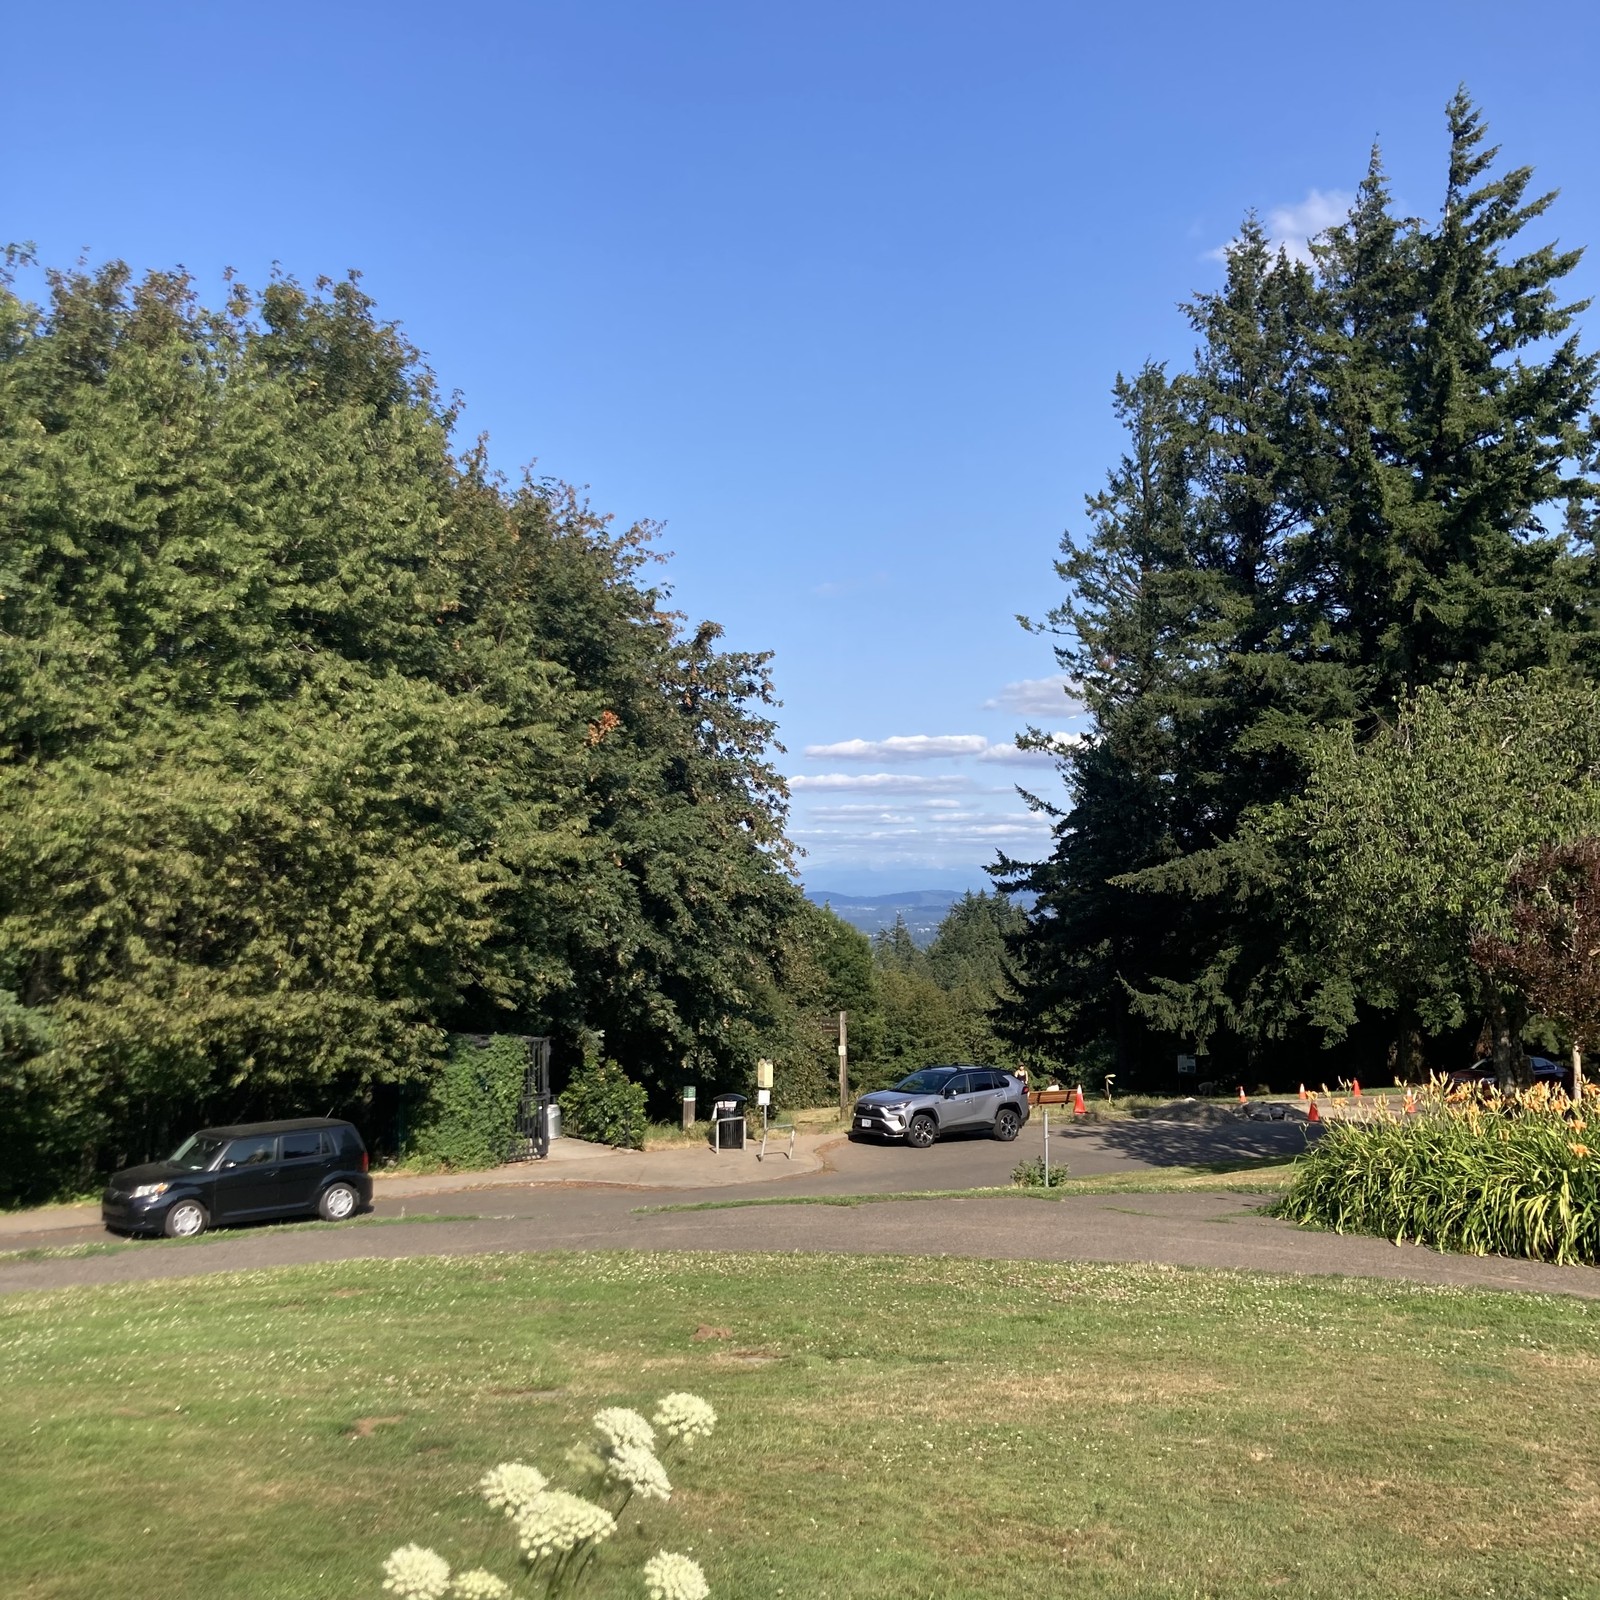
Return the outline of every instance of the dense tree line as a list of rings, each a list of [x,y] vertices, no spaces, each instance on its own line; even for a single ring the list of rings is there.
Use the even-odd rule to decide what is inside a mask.
[[[1273,248],[1252,221],[1228,252],[1225,284],[1186,307],[1198,344],[1188,371],[1149,365],[1115,387],[1128,447],[1057,564],[1067,595],[1044,622],[1091,715],[1091,734],[1061,757],[1069,799],[1055,807],[1055,849],[1045,862],[1001,861],[997,881],[1037,897],[1011,952],[1019,978],[1002,1027],[1020,1048],[1091,1071],[1115,1065],[1121,1083],[1173,1081],[1176,1054],[1201,1050],[1227,1079],[1305,1076],[1308,1049],[1329,1043],[1365,1069],[1465,1049],[1485,1023],[1508,1060],[1519,1022],[1468,959],[1473,917],[1493,923],[1511,859],[1585,825],[1593,752],[1567,711],[1596,672],[1597,357],[1583,349],[1559,289],[1580,253],[1523,241],[1554,198],[1532,193],[1530,169],[1498,170],[1478,112],[1462,93],[1448,107],[1450,145],[1443,206],[1434,223],[1396,215],[1377,151],[1347,220],[1314,243],[1309,266]],[[1564,789],[1573,803],[1514,807],[1525,828],[1490,828],[1502,854],[1449,853],[1472,829],[1461,796],[1492,776],[1503,798],[1520,776],[1492,752],[1518,715],[1543,719],[1518,731],[1522,782]],[[1447,881],[1454,869],[1494,886],[1470,915]],[[1429,884],[1416,864],[1432,848],[1439,872]]]
[[[952,906],[926,950],[917,945],[902,918],[870,939],[824,907],[809,910],[810,1005],[805,1015],[848,1013],[850,1080],[853,1091],[886,1086],[918,1067],[945,1062],[999,1063],[1012,1059],[1016,1052],[996,1035],[993,1018],[998,1003],[1011,993],[1006,971],[1006,940],[1021,931],[1022,911],[1002,895],[970,892]],[[830,1033],[815,1044],[814,1097],[819,1104],[830,1099],[836,1037]]]
[[[116,265],[49,274],[47,303],[31,303],[8,275],[0,287],[0,1136],[6,1193],[44,1192],[155,1149],[196,1121],[306,1111],[366,1111],[438,1072],[450,1030],[606,1035],[605,1048],[664,1105],[683,1081],[741,1082],[763,1052],[804,1076],[794,1042],[819,1032],[802,1008],[827,1002],[790,866],[766,657],[723,649],[715,624],[690,625],[671,608],[645,526],[619,533],[562,486],[497,478],[481,444],[461,454],[451,445],[456,413],[400,330],[381,320],[357,281],[231,286],[224,307],[205,307],[183,273],[135,275]]]

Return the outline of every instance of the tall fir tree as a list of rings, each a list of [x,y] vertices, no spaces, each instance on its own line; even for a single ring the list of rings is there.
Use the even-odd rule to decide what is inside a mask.
[[[1229,252],[1225,287],[1188,308],[1201,341],[1192,371],[1117,391],[1135,446],[1091,509],[1096,533],[1058,565],[1070,593],[1049,624],[1068,636],[1058,658],[1084,685],[1094,731],[1062,764],[1071,797],[1047,863],[1000,862],[1000,881],[1039,896],[1028,928],[1014,943],[1023,988],[1006,1021],[1018,1042],[1061,1053],[1138,1047],[1152,1072],[1177,1049],[1209,1046],[1246,1062],[1267,1041],[1304,1026],[1308,1011],[1291,975],[1293,874],[1249,818],[1299,787],[1306,752],[1321,730],[1346,723],[1368,734],[1418,685],[1593,658],[1596,357],[1583,353],[1558,287],[1579,256],[1547,245],[1517,255],[1512,246],[1553,198],[1528,199],[1529,169],[1493,176],[1481,118],[1463,92],[1447,108],[1451,142],[1444,212],[1434,227],[1394,216],[1376,152],[1348,220],[1315,244],[1312,271],[1272,252],[1251,224]],[[1164,542],[1153,552],[1147,531],[1154,508],[1167,507]]]

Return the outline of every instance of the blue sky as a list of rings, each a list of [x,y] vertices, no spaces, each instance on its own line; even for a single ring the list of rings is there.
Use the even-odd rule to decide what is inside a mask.
[[[1282,238],[1298,237],[1331,217],[1380,136],[1403,208],[1435,215],[1443,182],[1443,103],[1465,79],[1509,156],[1564,192],[1548,230],[1570,243],[1600,243],[1600,178],[1593,114],[1600,7],[1560,0],[1527,10],[1481,3],[1124,5],[811,3],[277,4],[269,8],[118,2],[8,8],[6,133],[0,152],[0,237],[35,240],[45,261],[118,255],[141,267],[183,262],[210,287],[229,264],[259,283],[275,259],[302,278],[354,268],[466,400],[465,431],[488,430],[497,462],[587,484],[599,508],[664,521],[679,605],[723,622],[734,646],[773,649],[807,883],[840,891],[978,886],[996,846],[1027,855],[1047,837],[1014,795],[1017,781],[1055,788],[1051,770],[1017,760],[1009,741],[1022,721],[1074,728],[1047,646],[1013,621],[1054,603],[1054,546],[1119,448],[1106,398],[1116,371],[1189,350],[1178,301],[1218,280],[1215,252],[1253,206]],[[1600,264],[1587,260],[1578,289],[1600,293]]]

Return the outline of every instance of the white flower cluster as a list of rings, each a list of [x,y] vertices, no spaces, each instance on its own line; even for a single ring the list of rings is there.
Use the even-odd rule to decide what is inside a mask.
[[[654,1418],[655,1424],[665,1432],[669,1439],[681,1441],[687,1448],[697,1439],[709,1437],[716,1423],[716,1413],[708,1402],[693,1394],[678,1392],[665,1395],[658,1404]]]
[[[650,1600],[707,1600],[710,1590],[701,1567],[686,1555],[662,1551],[644,1564],[644,1578]]]
[[[606,1463],[606,1475],[632,1494],[644,1499],[667,1500],[673,1490],[662,1464],[651,1449],[634,1445],[622,1445],[612,1451]]]
[[[480,1490],[490,1507],[514,1514],[528,1504],[547,1488],[548,1480],[538,1469],[519,1462],[507,1462],[498,1465],[485,1474],[480,1483]]]
[[[457,1575],[451,1591],[456,1600],[505,1600],[511,1594],[508,1584],[496,1575],[484,1569],[474,1569]]]
[[[655,1445],[655,1433],[648,1420],[637,1411],[621,1407],[607,1407],[596,1413],[593,1418],[593,1425],[608,1449],[614,1451],[632,1447],[652,1451]]]
[[[410,1543],[393,1551],[384,1563],[385,1580],[382,1587],[394,1594],[398,1600],[442,1600],[449,1588],[450,1570],[448,1563],[433,1550]]]
[[[524,1553],[532,1563],[547,1556],[566,1553],[587,1542],[599,1542],[616,1532],[616,1521],[609,1511],[572,1493],[558,1489],[544,1491],[514,1514],[516,1533]]]

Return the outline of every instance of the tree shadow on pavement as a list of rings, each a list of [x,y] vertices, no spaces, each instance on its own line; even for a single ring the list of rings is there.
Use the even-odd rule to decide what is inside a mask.
[[[1321,1134],[1321,1125],[1298,1122],[1260,1122],[1243,1119],[1226,1122],[1155,1121],[1140,1119],[1102,1124],[1093,1129],[1105,1148],[1129,1160],[1160,1168],[1224,1162],[1290,1158],[1304,1152]]]

